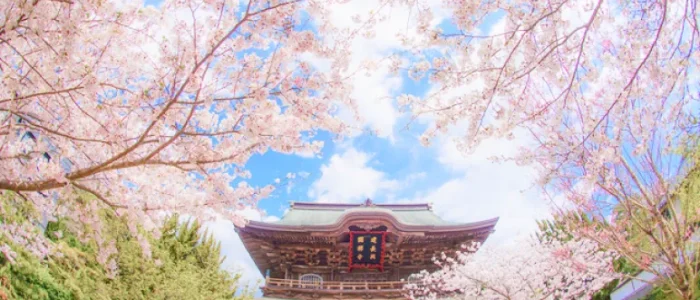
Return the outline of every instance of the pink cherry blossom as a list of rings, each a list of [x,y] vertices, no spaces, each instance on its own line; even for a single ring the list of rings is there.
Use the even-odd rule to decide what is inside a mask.
[[[580,239],[561,244],[555,241],[542,243],[530,240],[520,241],[508,246],[485,248],[477,250],[475,244],[466,252],[457,252],[455,256],[443,256],[435,261],[442,268],[434,273],[423,272],[419,274],[417,282],[409,282],[406,286],[409,295],[414,299],[435,299],[454,294],[482,297],[486,299],[573,299],[588,298],[609,282],[619,277],[612,269],[612,261],[616,256],[613,252],[600,250],[595,243],[589,240]]]
[[[513,156],[502,158],[535,169],[538,177],[532,180],[552,202],[555,213],[563,215],[568,211],[582,212],[592,220],[581,218],[570,220],[570,229],[608,249],[615,250],[633,265],[656,275],[680,298],[695,299],[698,293],[691,280],[677,278],[697,278],[699,269],[692,263],[688,232],[700,219],[694,208],[677,205],[682,201],[698,202],[690,196],[698,193],[697,189],[686,190],[697,172],[700,105],[698,62],[700,55],[700,34],[695,1],[538,1],[526,0],[504,1],[472,1],[444,0],[440,8],[435,2],[417,0],[409,3],[414,10],[433,11],[417,18],[430,18],[423,24],[450,24],[454,26],[429,25],[405,40],[409,48],[418,50],[406,59],[412,62],[405,74],[417,80],[426,77],[433,85],[423,96],[398,96],[399,103],[416,118],[421,117],[428,125],[420,140],[425,146],[447,129],[460,132],[460,149],[468,155],[485,140],[516,137],[522,146]],[[665,270],[671,270],[675,276],[668,276]],[[641,233],[632,239],[630,232]],[[619,212],[611,218],[612,210]]]
[[[16,255],[17,255],[8,245],[4,244],[1,246],[0,247],[0,252],[2,252],[5,258],[10,264],[14,264],[16,259]]]
[[[611,51],[613,47],[611,40],[607,39],[606,39],[602,41],[601,45],[603,49],[603,51]]]
[[[350,81],[345,73],[351,54],[347,45],[358,33],[334,29],[327,17],[328,6],[342,1],[262,1],[166,0],[157,9],[140,1],[88,0],[83,1],[3,1],[0,5],[0,153],[0,189],[16,192],[48,216],[65,216],[89,225],[101,249],[100,263],[110,267],[114,248],[100,236],[99,209],[107,207],[145,228],[153,228],[168,213],[182,213],[207,220],[224,215],[240,225],[246,221],[237,211],[250,207],[271,193],[274,186],[254,187],[247,185],[245,165],[250,157],[272,151],[287,153],[319,153],[323,144],[307,137],[320,130],[342,134],[348,129],[335,113],[339,106],[353,106],[349,93]],[[329,61],[334,67],[323,73],[301,58],[302,54]],[[76,201],[87,194],[95,195],[96,201]]]
[[[43,259],[55,252],[53,245],[35,226],[25,223],[21,224],[5,223],[0,223],[0,234],[17,246],[27,250],[38,258]],[[8,245],[4,245],[0,248],[7,259],[12,262],[17,255],[10,249]]]

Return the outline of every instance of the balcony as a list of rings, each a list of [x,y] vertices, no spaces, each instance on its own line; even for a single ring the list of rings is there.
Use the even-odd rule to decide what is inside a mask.
[[[347,281],[343,282],[331,281],[322,281],[310,282],[306,280],[266,278],[265,286],[262,289],[265,296],[279,296],[299,298],[330,298],[337,299],[339,298],[348,299],[373,298],[391,299],[394,298],[405,298],[403,291],[404,282],[398,281],[370,282]]]

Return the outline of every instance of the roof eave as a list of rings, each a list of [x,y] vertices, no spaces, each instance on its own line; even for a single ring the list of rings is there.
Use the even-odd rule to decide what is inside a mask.
[[[447,225],[414,225],[401,223],[393,216],[381,213],[383,217],[399,230],[405,232],[450,232],[471,231],[489,229],[493,230],[499,219],[498,217],[481,221],[461,224]],[[333,224],[325,225],[290,225],[278,224],[254,221],[250,221],[245,227],[252,229],[271,231],[292,232],[331,232],[336,231],[342,228],[344,224],[352,220],[348,218],[345,218]],[[370,217],[378,214],[363,214],[362,217]]]

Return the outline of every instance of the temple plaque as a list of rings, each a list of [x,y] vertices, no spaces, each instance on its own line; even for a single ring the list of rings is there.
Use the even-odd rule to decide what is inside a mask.
[[[351,231],[350,233],[349,253],[351,254],[349,257],[349,271],[355,268],[366,268],[383,270],[385,247],[386,232],[365,232]]]

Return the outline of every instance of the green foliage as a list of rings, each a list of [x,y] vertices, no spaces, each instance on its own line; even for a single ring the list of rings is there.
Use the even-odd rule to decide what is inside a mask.
[[[669,291],[668,291],[663,287],[659,286],[661,287],[656,287],[649,292],[648,294],[641,298],[639,299],[642,300],[673,300],[680,299],[675,295]]]
[[[60,253],[42,261],[0,233],[0,245],[7,244],[17,255],[15,263],[10,264],[0,252],[0,300],[11,299],[63,300],[76,299],[252,299],[252,291],[244,290],[242,294],[235,295],[240,274],[233,275],[220,269],[223,258],[220,254],[220,247],[211,234],[203,233],[198,222],[178,223],[178,216],[171,216],[162,228],[162,235],[157,238],[140,230],[141,235],[147,238],[151,248],[152,257],[147,257],[136,235],[129,230],[125,220],[108,211],[101,211],[105,227],[102,236],[105,240],[114,241],[119,252],[113,254],[119,269],[115,277],[109,276],[106,268],[97,262],[98,246],[95,240],[81,238],[69,229],[80,225],[64,219],[48,223],[42,234],[37,227],[37,233],[45,235]],[[6,194],[1,197],[0,221],[11,223],[33,221],[33,211],[22,205],[20,201]]]
[[[561,221],[568,218],[574,218],[582,220],[588,223],[592,222],[586,215],[573,211],[571,212],[567,212],[566,215],[559,217],[553,220],[537,220],[538,227],[539,231],[535,233],[537,239],[541,242],[546,242],[556,240],[563,242],[566,242],[574,238],[573,236],[567,228],[565,222]]]
[[[9,265],[4,259],[0,268],[0,281],[3,285],[0,289],[0,299],[72,299],[70,289],[54,278],[49,269],[29,253],[19,249],[15,249],[18,255],[15,265]]]
[[[666,205],[663,212],[667,222],[671,222],[676,219],[682,222],[686,222],[687,226],[692,227],[697,230],[700,219],[700,151],[697,150],[697,141],[693,141],[693,146],[696,151],[690,151],[688,159],[694,161],[694,167],[690,169],[678,186],[674,189],[670,199],[674,199],[669,203],[676,203],[676,205]],[[678,295],[674,294],[668,286],[664,284],[656,285],[642,300],[680,299]],[[634,228],[630,228],[630,239],[641,248],[654,250],[648,237],[638,229]],[[629,263],[625,271],[626,274],[635,274],[640,271]],[[700,292],[700,277],[695,281],[695,290]],[[683,150],[688,154],[689,150]],[[659,234],[657,231],[653,234]],[[698,257],[696,252],[695,257]]]
[[[613,262],[613,266],[614,266],[616,272],[627,275],[634,275],[640,272],[641,270],[636,266],[623,257],[620,257]]]
[[[615,279],[607,284],[600,290],[595,294],[593,295],[592,300],[607,300],[611,299],[611,294],[615,289],[619,283],[620,279]]]
[[[680,212],[678,212],[684,219],[694,221],[696,228],[700,219],[700,154],[697,155],[699,156],[695,158],[696,162],[696,167],[689,172],[685,179],[675,191],[674,195],[680,202]]]

